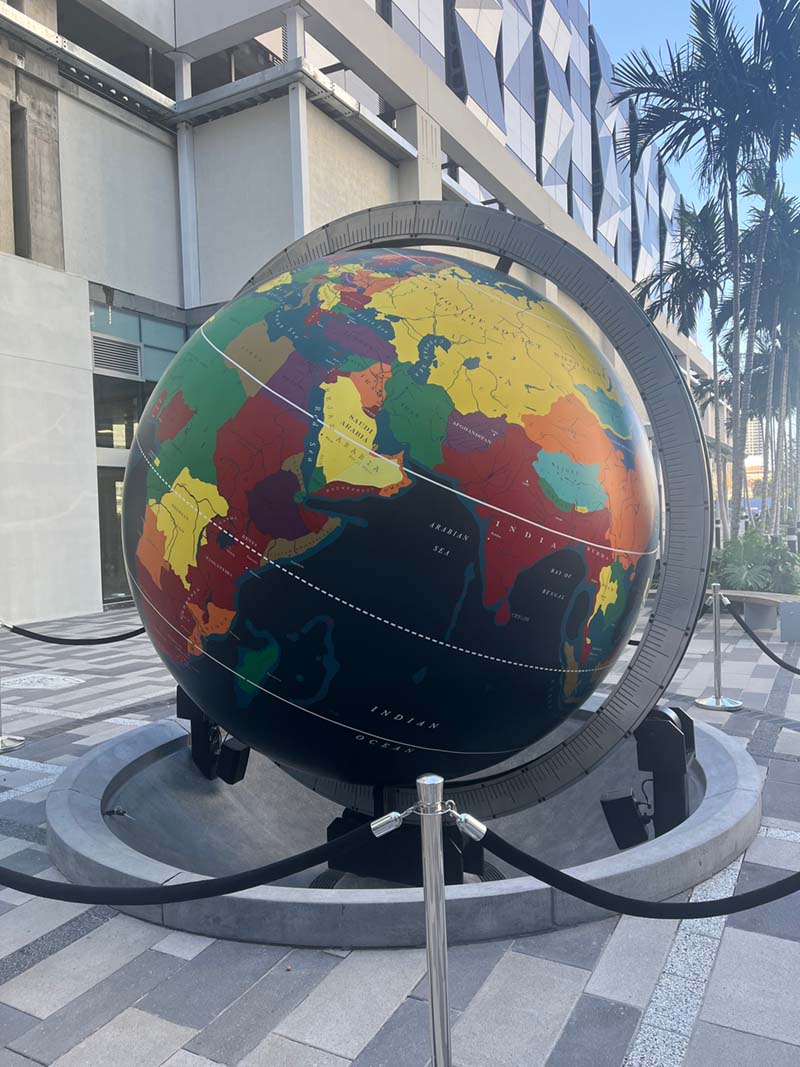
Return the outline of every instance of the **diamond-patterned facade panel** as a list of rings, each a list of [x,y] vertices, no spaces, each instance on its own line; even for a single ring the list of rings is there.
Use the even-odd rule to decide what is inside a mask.
[[[612,63],[610,57],[593,26],[590,32],[590,51],[593,149],[592,158],[593,211],[596,241],[601,248],[630,277],[632,273],[630,192],[631,180],[629,164],[619,147],[624,141],[628,127],[628,107],[626,103],[615,104]]]
[[[448,83],[469,108],[512,154],[535,174],[542,185],[630,278],[642,279],[673,253],[680,196],[674,182],[663,167],[654,148],[647,148],[634,175],[622,150],[629,128],[630,108],[627,102],[614,103],[613,65],[595,27],[591,26],[585,0],[391,0],[392,25],[438,73],[445,69]],[[484,200],[493,196],[462,170],[450,168],[470,194]]]

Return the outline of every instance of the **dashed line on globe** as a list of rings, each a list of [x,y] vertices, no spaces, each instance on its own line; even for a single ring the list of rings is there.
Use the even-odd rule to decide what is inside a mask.
[[[537,522],[471,496],[453,487],[426,476],[417,471],[409,471],[398,463],[369,448],[282,395],[262,381],[221,349],[205,333],[204,324],[198,331],[211,348],[255,383],[278,399],[296,410],[317,424],[326,428],[363,452],[391,465],[399,470],[478,505],[562,538],[615,555],[643,557],[653,555],[658,551],[657,547],[643,552],[638,550],[617,548],[586,540],[565,532],[557,530]]]
[[[451,755],[507,756],[517,754],[518,748],[497,751],[451,750],[387,738],[373,733],[367,729],[353,727],[290,700],[266,688],[217,659],[201,646],[194,645],[200,653],[241,680],[283,703],[332,725],[339,726],[356,734],[407,748]],[[186,638],[158,609],[146,595],[126,564],[126,570],[129,578],[142,597],[159,617],[182,638],[192,643],[190,638]]]
[[[410,635],[455,651],[502,664],[525,669],[564,674],[595,674],[600,668],[569,668],[544,666],[509,660],[459,646],[417,631],[373,613],[324,589],[272,560],[258,558],[259,565],[265,562],[274,568],[305,585],[355,611]],[[150,469],[173,493],[189,507],[194,507],[198,515],[210,525],[229,536],[246,551],[252,553],[252,549],[242,541],[202,512],[196,502],[188,500],[169,484],[145,453],[137,437],[136,444],[143,458]],[[255,577],[259,577],[258,573],[250,568]]]

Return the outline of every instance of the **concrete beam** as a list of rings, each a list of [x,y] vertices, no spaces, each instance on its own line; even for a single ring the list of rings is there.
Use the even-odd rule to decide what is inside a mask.
[[[396,113],[396,128],[398,133],[417,148],[417,158],[400,163],[398,170],[399,183],[398,190],[400,200],[442,199],[441,146],[441,132],[439,127],[423,109],[415,104]]]
[[[0,253],[15,253],[12,184],[11,147],[11,94],[3,92],[3,86],[0,82]],[[4,69],[10,71],[10,68],[0,68],[0,73]]]
[[[58,117],[58,92],[20,70],[17,74],[17,102],[25,111],[23,132],[25,165],[27,252],[31,259],[63,270],[65,265],[62,217]]]
[[[365,4],[338,0],[302,0],[308,32],[398,111],[417,104],[441,130],[441,148],[514,213],[540,223],[589,256],[629,291],[633,284],[535,180],[529,171],[498,143],[496,138],[374,10]],[[213,0],[176,0],[177,45],[198,58],[279,26],[286,0],[230,0],[223,6]],[[697,346],[661,317],[656,324],[673,348],[690,355],[696,360],[707,362]]]
[[[288,86],[290,159],[291,165],[293,232],[295,239],[303,236],[310,227],[310,189],[307,111],[308,103],[305,84],[297,79]],[[285,22],[287,34],[287,61],[305,59],[305,24],[306,12],[300,4],[294,4],[285,11]]]

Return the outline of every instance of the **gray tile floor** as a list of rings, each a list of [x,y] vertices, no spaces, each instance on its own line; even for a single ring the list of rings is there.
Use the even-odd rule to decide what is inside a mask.
[[[324,951],[232,943],[164,930],[106,908],[49,902],[0,888],[0,1067],[214,1067],[425,1067],[429,1060],[425,965],[423,951]],[[703,1067],[800,1066],[800,899],[789,899],[728,919],[664,922],[628,918],[612,919],[507,942],[456,946],[450,952],[454,1056],[457,1067]],[[2,632],[0,636],[0,691],[4,732],[27,735],[26,747],[0,759],[0,861],[21,871],[55,876],[44,844],[44,799],[63,767],[113,735],[172,714],[173,684],[144,637],[116,645],[73,649],[36,643]],[[764,824],[747,854],[692,894],[697,898],[745,891],[800,868],[800,679],[778,669],[728,621],[724,629],[726,692],[742,698],[747,709],[734,715],[692,712],[743,740],[764,770]],[[674,682],[670,698],[690,710],[692,698],[712,691],[711,629],[704,619]],[[120,610],[52,626],[53,632],[94,637],[136,626],[133,611]],[[781,645],[772,634],[769,642],[793,663],[800,661],[800,645]]]

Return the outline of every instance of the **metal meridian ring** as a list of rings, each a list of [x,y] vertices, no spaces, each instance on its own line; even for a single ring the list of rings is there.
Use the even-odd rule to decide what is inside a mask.
[[[584,776],[635,728],[664,694],[685,652],[703,604],[711,551],[712,518],[710,468],[705,440],[698,415],[682,373],[661,335],[642,309],[613,277],[585,254],[543,227],[505,212],[452,202],[426,201],[388,205],[357,212],[316,229],[272,258],[251,280],[241,293],[271,278],[337,252],[369,248],[442,245],[473,249],[515,262],[548,279],[583,308],[613,345],[636,383],[650,420],[661,466],[666,516],[661,575],[653,612],[638,647],[617,686],[597,713],[570,737],[523,765],[479,778],[448,783],[445,794],[477,818],[491,818],[521,810],[543,800]],[[296,779],[339,804],[368,815],[376,814],[376,790],[287,769]],[[379,789],[382,810],[405,810],[417,799],[413,787]]]

